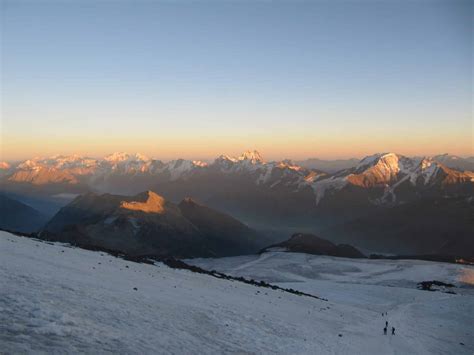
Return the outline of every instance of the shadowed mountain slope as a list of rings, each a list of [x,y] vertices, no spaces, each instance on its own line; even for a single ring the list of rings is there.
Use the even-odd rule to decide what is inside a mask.
[[[40,236],[44,238],[85,245],[101,247],[134,255],[150,255],[184,257],[207,256],[224,256],[248,253],[258,250],[258,237],[257,233],[231,217],[195,203],[188,199],[184,201],[178,206],[151,191],[147,191],[132,197],[107,194],[99,195],[92,193],[80,196],[59,211],[45,227]]]
[[[375,251],[400,254],[427,254],[450,255],[470,258],[474,257],[474,198],[430,198],[409,204],[383,209],[374,214],[360,218],[326,230],[323,234],[335,241],[349,243]]]
[[[48,218],[35,209],[21,202],[6,196],[0,194],[0,228],[3,229],[27,233],[39,230],[47,221]]]

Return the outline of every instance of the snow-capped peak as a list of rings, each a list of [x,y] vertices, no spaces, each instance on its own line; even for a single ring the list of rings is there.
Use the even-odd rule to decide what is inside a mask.
[[[116,162],[126,160],[130,157],[129,156],[127,153],[123,152],[117,152],[113,153],[104,157],[103,159],[106,161],[111,162]]]
[[[135,153],[133,156],[134,159],[140,161],[150,161],[150,158],[144,155],[139,153]]]
[[[243,160],[249,161],[253,164],[259,163],[263,163],[263,160],[259,152],[255,150],[251,151],[252,150],[249,150],[245,152],[237,158],[240,161],[245,161]]]
[[[76,154],[72,154],[70,155],[55,155],[50,157],[49,159],[52,160],[71,161],[74,161],[86,159],[86,158],[80,155]]]
[[[167,163],[166,169],[170,174],[171,180],[175,180],[191,172],[195,169],[204,168],[208,166],[207,162],[203,162],[198,160],[193,161],[181,159],[176,159],[178,160],[173,160]]]
[[[114,153],[109,155],[105,157],[104,158],[105,161],[112,163],[117,163],[127,161],[139,161],[146,162],[150,160],[148,157],[140,153],[130,154],[123,152],[116,152]]]
[[[364,157],[359,163],[356,167],[357,170],[361,168],[366,168],[373,165],[377,164],[380,160],[389,161],[393,161],[398,160],[398,155],[394,153],[388,152],[390,153],[379,153],[372,155]]]
[[[235,158],[227,155],[221,155],[215,159],[214,164],[222,165],[223,164],[226,166],[228,166],[239,161]]]
[[[299,171],[303,169],[301,166],[295,164],[290,160],[287,159],[280,162],[278,162],[276,166],[280,168],[285,168],[296,171]]]
[[[9,169],[12,166],[9,163],[1,161],[0,164],[0,169],[3,170]]]
[[[422,170],[424,170],[432,165],[434,162],[432,158],[423,158],[421,161],[420,165]]]
[[[203,161],[197,160],[193,160],[192,162],[194,166],[201,167],[207,167],[208,165],[208,163]]]
[[[18,165],[18,169],[26,170],[31,169],[33,169],[39,166],[38,161],[37,163],[37,158],[32,158],[34,159],[29,159],[23,162]]]

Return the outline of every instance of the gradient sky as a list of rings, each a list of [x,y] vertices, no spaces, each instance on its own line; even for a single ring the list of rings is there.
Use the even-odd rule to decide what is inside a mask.
[[[223,153],[237,154],[246,149],[259,149],[267,159],[318,157],[322,158],[359,157],[377,152],[393,151],[409,155],[445,153],[474,156],[472,72],[473,1],[243,1],[239,2],[185,1],[1,1],[2,77],[1,159],[6,160],[21,159],[33,156],[76,153],[97,156],[117,151],[139,152],[164,159],[180,157],[207,159]]]

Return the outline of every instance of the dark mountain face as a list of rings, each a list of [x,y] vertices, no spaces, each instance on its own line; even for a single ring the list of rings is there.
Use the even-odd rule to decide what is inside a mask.
[[[46,223],[47,217],[43,215],[38,211],[29,206],[9,197],[0,194],[0,228],[2,229],[26,233],[36,232]]]
[[[447,255],[474,258],[474,201],[472,197],[468,198],[427,198],[413,203],[381,209],[374,213],[326,230],[324,234],[333,240],[341,242],[346,242],[378,252],[382,252],[402,254],[430,254]]]
[[[364,258],[365,256],[358,250],[350,245],[344,244],[337,245],[325,239],[320,238],[313,234],[305,233],[296,233],[288,240],[271,246],[264,249],[262,252],[271,251],[280,251],[304,253],[309,254],[354,258]]]
[[[183,216],[193,224],[199,230],[201,234],[205,235],[208,243],[217,254],[234,255],[240,255],[255,252],[255,250],[262,247],[266,240],[264,237],[244,224],[230,216],[205,206],[201,205],[189,198],[185,198],[178,206]]]
[[[79,197],[58,212],[39,235],[43,238],[84,245],[101,247],[134,255],[150,255],[184,257],[224,256],[249,253],[258,250],[258,237],[257,233],[231,217],[196,203],[190,200],[185,200],[178,206],[151,191],[148,191],[132,197],[107,194],[102,195],[88,194]]]

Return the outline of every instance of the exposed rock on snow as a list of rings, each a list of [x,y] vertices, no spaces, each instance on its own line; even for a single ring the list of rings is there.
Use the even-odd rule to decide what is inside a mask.
[[[319,255],[327,255],[340,257],[357,258],[364,258],[365,256],[358,250],[350,245],[344,244],[337,245],[327,240],[318,237],[312,234],[304,233],[297,233],[292,235],[290,239],[286,241],[273,245],[262,250],[262,252],[274,252],[278,251],[291,252],[295,252]]]

